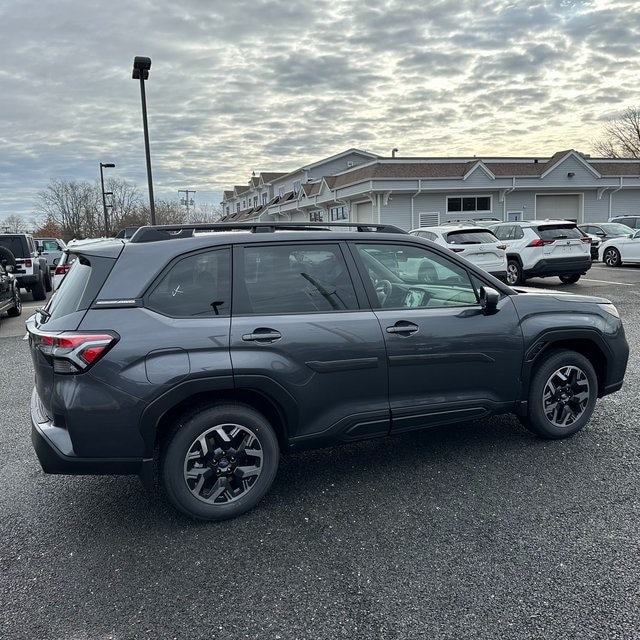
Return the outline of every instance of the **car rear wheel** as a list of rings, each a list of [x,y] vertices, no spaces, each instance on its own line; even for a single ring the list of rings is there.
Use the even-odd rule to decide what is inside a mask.
[[[279,459],[279,450],[277,438],[272,428],[262,415],[245,405],[228,404],[203,408],[191,414],[175,427],[167,441],[162,461],[161,476],[169,499],[175,507],[193,519],[216,521],[237,517],[257,504],[269,489],[276,475]]]
[[[513,286],[517,285],[522,283],[523,279],[523,275],[521,267],[517,260],[509,259],[507,265],[506,280],[508,285]]]
[[[38,301],[45,300],[46,298],[45,286],[44,285],[43,276],[41,275],[37,283],[32,286],[31,289],[32,296],[34,301]]]
[[[47,268],[44,278],[45,279],[44,283],[46,292],[51,292],[52,288],[51,273],[48,267]]]
[[[22,302],[18,286],[14,286],[14,293],[13,300],[14,306],[8,310],[7,314],[11,317],[17,317],[21,315],[22,311]]]
[[[616,248],[612,247],[608,247],[603,254],[603,261],[606,266],[611,267],[619,267],[622,263],[621,257],[619,252]]]
[[[581,275],[582,274],[570,274],[572,275],[564,276],[559,276],[559,277],[561,281],[562,282],[566,284],[571,284],[575,283],[580,279]]]
[[[525,427],[543,438],[558,439],[570,436],[582,429],[590,419],[593,413],[597,397],[597,378],[594,368],[588,359],[579,353],[570,350],[554,351],[538,365],[533,375],[529,391],[527,416],[521,419]]]

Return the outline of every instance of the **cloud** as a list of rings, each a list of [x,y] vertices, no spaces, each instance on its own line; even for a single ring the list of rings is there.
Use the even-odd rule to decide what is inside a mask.
[[[0,218],[15,213],[30,215],[51,178],[97,181],[100,162],[115,162],[112,175],[138,185],[146,194],[146,177],[139,84],[130,78],[134,55],[151,56],[152,66],[146,86],[155,195],[175,200],[178,188],[197,189],[196,199],[218,202],[223,189],[247,182],[252,171],[287,171],[354,146],[383,154],[398,146],[401,155],[451,155],[471,153],[498,155],[547,154],[569,147],[586,148],[607,116],[639,102],[634,63],[640,34],[640,8],[630,0],[430,0],[362,0],[319,0],[309,3],[287,0],[142,1],[133,6],[121,0],[102,5],[74,0],[35,3],[0,0],[0,92],[3,97],[0,124]]]

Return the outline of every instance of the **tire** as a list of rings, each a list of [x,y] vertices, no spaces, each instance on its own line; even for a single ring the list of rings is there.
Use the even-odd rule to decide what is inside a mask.
[[[52,282],[50,269],[47,266],[46,271],[44,278],[44,284],[46,292],[51,292],[52,290]]]
[[[559,277],[561,281],[562,282],[566,284],[571,284],[575,283],[580,279],[581,275],[582,274],[572,274],[568,276],[559,276]]]
[[[524,281],[523,276],[522,269],[518,261],[514,259],[509,259],[507,265],[506,279],[506,283],[510,286],[514,286],[520,284]]]
[[[38,301],[45,300],[46,298],[45,288],[42,273],[39,280],[39,281],[31,287],[31,291],[32,295],[34,301]]]
[[[618,267],[622,265],[621,255],[617,249],[613,247],[609,247],[604,250],[603,255],[603,262],[606,266],[611,267]]]
[[[19,287],[16,285],[14,289],[14,295],[13,299],[14,303],[14,306],[8,310],[7,314],[11,317],[17,317],[21,315],[22,311],[22,302],[20,294]]]
[[[528,400],[528,415],[521,420],[527,429],[546,439],[559,439],[569,437],[583,428],[589,421],[594,411],[598,390],[598,382],[594,368],[587,358],[576,352],[568,350],[553,351],[537,365],[531,381]]]
[[[181,512],[194,519],[212,521],[219,521],[239,516],[255,506],[267,492],[274,480],[279,462],[279,447],[275,432],[263,416],[248,406],[236,404],[203,407],[187,416],[168,436],[161,460],[161,478],[170,502]]]

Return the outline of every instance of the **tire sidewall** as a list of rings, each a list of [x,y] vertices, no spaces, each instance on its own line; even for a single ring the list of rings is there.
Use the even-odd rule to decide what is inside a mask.
[[[507,265],[507,282],[510,286],[519,285],[522,281],[522,270],[517,260],[513,259],[509,259]],[[511,282],[510,274],[515,274],[515,279]]]
[[[596,404],[598,384],[596,373],[589,360],[577,352],[562,350],[549,355],[538,367],[532,378],[528,401],[527,426],[540,436],[551,439],[558,439],[568,437],[578,432],[590,421]],[[554,425],[548,420],[544,412],[542,401],[544,389],[551,375],[563,366],[573,366],[579,368],[586,375],[589,385],[589,401],[582,415],[575,423],[565,428]]]
[[[166,492],[172,504],[182,512],[192,518],[203,520],[218,521],[238,516],[252,508],[259,502],[269,489],[276,475],[279,461],[279,448],[277,438],[272,428],[262,415],[247,406],[227,404],[202,409],[193,413],[174,429],[167,440],[163,452],[161,464],[161,478]],[[223,423],[234,423],[248,427],[257,437],[263,450],[262,471],[256,482],[246,494],[229,504],[210,505],[193,496],[184,479],[184,457],[195,440],[203,433],[216,425]]]
[[[607,248],[603,255],[603,261],[606,266],[613,267],[620,265],[620,257],[618,251],[614,248]],[[607,256],[610,256],[614,259],[607,259]]]

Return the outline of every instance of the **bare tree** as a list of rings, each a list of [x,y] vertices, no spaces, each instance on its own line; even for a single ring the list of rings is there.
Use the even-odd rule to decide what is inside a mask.
[[[595,152],[604,157],[621,158],[640,158],[640,107],[629,107],[617,117],[610,120],[605,126],[604,137],[592,143]]]
[[[1,221],[0,226],[5,232],[10,233],[22,233],[25,229],[25,222],[22,216],[15,214],[7,216],[4,220]]]

